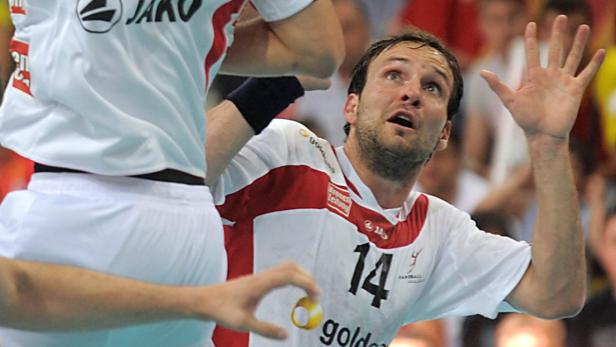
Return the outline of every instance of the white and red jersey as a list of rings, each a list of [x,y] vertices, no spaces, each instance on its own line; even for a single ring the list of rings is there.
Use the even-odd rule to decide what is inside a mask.
[[[260,305],[256,316],[286,327],[290,333],[289,341],[277,342],[253,334],[237,333],[218,327],[213,338],[217,345],[227,347],[298,346],[324,346],[377,347],[386,346],[402,324],[452,315],[481,314],[492,318],[500,311],[514,311],[504,300],[523,276],[530,262],[530,245],[480,231],[466,213],[435,197],[413,192],[400,209],[382,209],[368,187],[362,183],[345,155],[342,147],[335,149],[299,123],[276,119],[261,135],[255,137],[239,152],[214,188],[214,195],[225,226],[230,278],[263,270],[287,260],[293,260],[311,272],[322,290],[321,302],[325,316],[320,326],[312,331],[300,330],[292,325],[290,318],[292,307],[304,293],[294,288],[285,288],[268,295]]]
[[[234,24],[246,0],[10,0],[11,16],[16,28],[10,51],[16,63],[16,69],[9,83],[0,112],[0,140],[3,145],[32,160],[46,164],[108,175],[130,175],[154,172],[167,168],[175,169],[199,176],[205,176],[204,144],[205,132],[204,102],[207,90],[220,66],[228,46],[232,43]],[[265,20],[272,21],[289,17],[309,5],[312,0],[252,0]]]

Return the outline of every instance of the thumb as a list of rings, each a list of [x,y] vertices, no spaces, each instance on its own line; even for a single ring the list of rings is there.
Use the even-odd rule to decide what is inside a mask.
[[[496,74],[490,71],[486,70],[481,70],[480,75],[488,84],[490,88],[494,91],[503,102],[507,100],[511,99],[512,90],[506,85],[502,83]]]
[[[274,339],[279,340],[285,340],[288,336],[288,335],[285,329],[281,327],[268,322],[258,320],[254,317],[252,317],[246,326],[247,329],[265,337]]]

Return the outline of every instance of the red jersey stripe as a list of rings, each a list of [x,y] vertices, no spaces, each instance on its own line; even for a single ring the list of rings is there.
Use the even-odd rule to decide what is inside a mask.
[[[228,263],[228,269],[227,280],[254,273],[253,234],[253,230],[252,223],[241,223],[231,227],[225,225],[225,246],[229,260]],[[217,325],[213,334],[213,341],[216,346],[241,347],[247,347],[249,344],[249,333],[234,331]]]
[[[231,20],[231,15],[239,13],[245,0],[233,0],[218,8],[214,13],[212,20],[214,38],[212,46],[205,59],[206,89],[207,89],[210,83],[209,78],[209,73],[212,65],[220,59],[226,51],[227,45],[227,39],[225,35],[224,28]]]
[[[236,222],[236,228],[247,223],[251,223],[258,216],[273,212],[296,209],[327,209],[346,219],[351,223],[357,226],[359,232],[365,234],[372,243],[381,248],[395,248],[405,246],[415,241],[421,232],[426,219],[429,201],[426,195],[420,195],[416,200],[410,212],[403,221],[393,224],[388,221],[386,217],[378,212],[350,200],[349,188],[332,183],[327,173],[302,165],[296,166],[284,166],[273,169],[244,188],[226,197],[225,204],[218,207],[220,213],[224,218]],[[345,199],[345,196],[349,196],[349,207]]]

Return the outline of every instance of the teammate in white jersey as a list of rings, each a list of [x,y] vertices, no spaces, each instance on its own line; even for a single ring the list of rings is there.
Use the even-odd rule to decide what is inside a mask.
[[[343,53],[341,33],[329,0],[252,0],[262,17],[236,24],[246,0],[79,0],[73,1],[11,0],[11,16],[16,29],[10,51],[17,64],[0,109],[0,144],[36,162],[35,173],[27,190],[9,194],[0,207],[0,256],[73,265],[160,284],[203,285],[224,282],[226,271],[222,226],[209,191],[203,182],[206,170],[204,149],[206,124],[203,115],[204,99],[217,71],[274,75],[300,73],[326,76],[334,71]],[[0,328],[1,346],[209,346],[213,323],[190,320],[176,320],[163,323],[91,333],[39,334]],[[222,65],[228,47],[232,45],[227,61]]]
[[[439,199],[412,191],[413,183],[433,152],[446,147],[451,125],[461,97],[462,82],[455,58],[432,37],[417,32],[374,43],[357,66],[343,111],[350,129],[344,146],[335,149],[297,122],[279,120],[253,139],[236,155],[213,188],[225,226],[230,278],[257,271],[284,260],[292,259],[312,273],[322,290],[323,322],[311,332],[292,327],[287,310],[302,294],[293,288],[273,293],[265,298],[256,315],[288,327],[293,332],[285,346],[316,346],[385,347],[402,324],[452,315],[481,314],[492,318],[500,311],[521,311],[545,318],[567,317],[578,312],[584,302],[585,284],[584,248],[568,152],[569,131],[574,123],[583,91],[600,65],[605,53],[601,49],[581,72],[576,73],[590,27],[580,26],[572,52],[561,62],[562,38],[567,18],[561,15],[554,21],[548,67],[539,66],[535,23],[526,27],[527,69],[523,86],[513,92],[488,71],[481,73],[526,132],[540,208],[533,245],[481,232],[467,214]],[[210,131],[224,131],[240,142],[253,133],[234,107],[238,100],[234,94],[210,117]],[[281,346],[258,336],[217,329],[213,340],[220,345],[238,347]],[[226,158],[221,143],[210,142],[207,149],[211,158]],[[219,167],[210,166],[213,180]]]

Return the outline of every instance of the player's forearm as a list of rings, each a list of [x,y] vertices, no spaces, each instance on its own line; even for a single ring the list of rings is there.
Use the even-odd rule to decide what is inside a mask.
[[[0,325],[27,330],[87,330],[111,328],[134,324],[146,323],[171,319],[190,318],[193,297],[183,292],[190,293],[190,288],[175,287],[154,285],[93,272],[76,268],[48,264],[13,261],[1,259],[2,285],[0,319]]]
[[[324,78],[328,77],[333,74],[344,58],[344,45],[341,29],[332,7],[330,0],[318,0],[297,14],[281,21],[266,23],[260,18],[249,20],[236,26],[234,41],[221,68],[222,73],[253,76],[268,76],[301,74]]]
[[[555,139],[544,134],[529,138],[529,146],[535,183],[538,210],[532,245],[532,268],[534,276],[534,307],[540,315],[552,318],[574,314],[580,309],[585,297],[585,285],[586,271],[583,238],[579,217],[579,205],[569,158],[568,139]]]
[[[210,186],[214,184],[233,158],[246,143],[255,133],[237,108],[232,102],[226,100],[207,112],[208,121],[206,150],[207,168],[206,184]]]

